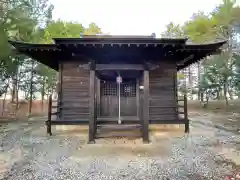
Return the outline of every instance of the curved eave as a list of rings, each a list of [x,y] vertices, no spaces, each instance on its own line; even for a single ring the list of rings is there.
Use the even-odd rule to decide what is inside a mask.
[[[210,55],[220,54],[222,52],[221,49],[221,47],[228,41],[221,41],[221,42],[205,44],[197,45],[186,45],[181,51],[182,58],[177,62],[177,69],[180,70],[187,67],[188,66],[197,62]]]
[[[28,43],[15,41],[9,40],[8,42],[16,48],[19,49],[37,49],[41,50],[39,49],[50,50],[59,50],[55,44],[38,44]]]
[[[205,44],[186,44],[185,47],[186,50],[194,50],[198,49],[205,50],[210,49],[208,50],[213,49],[217,49],[224,45],[224,43],[225,45],[227,41],[220,41],[218,42],[211,43]]]
[[[59,65],[59,60],[58,56],[59,57],[58,53],[57,53],[54,51],[25,51],[21,51],[21,52],[43,64],[57,71],[58,71]]]
[[[173,54],[173,58],[177,64],[178,70],[182,69],[200,60],[209,55],[214,54],[220,53],[220,47],[226,43],[226,41],[223,41],[215,43],[197,45],[183,44],[179,44],[179,45],[169,49],[166,44],[162,43],[162,46],[147,46],[145,45],[147,49],[152,48],[155,50],[153,51],[145,51],[145,59],[155,59],[155,61],[163,60],[162,59],[163,52],[160,54],[158,53],[159,51],[166,51],[167,55],[169,50],[171,50]],[[8,42],[13,45],[18,51],[58,71],[59,61],[60,57],[65,54],[62,51],[61,47],[56,44],[35,44],[12,41]],[[84,39],[84,41],[89,41],[96,40],[96,38],[75,38],[76,41],[79,42],[79,39]],[[83,55],[88,53],[82,47],[77,45],[75,48],[84,50]],[[156,42],[156,39],[143,39],[143,38],[139,40],[146,42],[151,40]],[[56,38],[55,40],[63,41],[66,42],[68,38]],[[129,39],[128,37],[127,41],[137,44],[136,39]],[[103,41],[112,42],[114,38],[107,38]],[[103,40],[103,38],[98,38],[100,44]],[[73,43],[74,38],[70,38],[71,42]],[[115,38],[118,43],[120,38]],[[113,50],[111,48],[107,50],[110,52]],[[122,40],[126,42],[126,38]],[[142,47],[139,51],[143,51]],[[136,47],[135,51],[139,49]],[[177,41],[174,38],[173,41]],[[70,49],[70,51],[72,47],[71,45]],[[93,46],[95,48],[99,48],[94,46]],[[183,42],[183,39],[180,40]]]
[[[26,43],[14,41],[8,41],[17,51],[27,56],[32,58],[45,65],[57,71],[58,69],[58,60],[59,52],[62,51],[55,46],[57,45],[51,44],[36,44]]]

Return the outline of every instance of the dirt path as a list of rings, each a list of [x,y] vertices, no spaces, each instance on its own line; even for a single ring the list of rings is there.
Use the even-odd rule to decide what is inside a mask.
[[[0,127],[0,179],[8,180],[25,180],[29,179],[33,180],[54,179],[79,179],[83,180],[88,179],[109,179],[113,180],[122,179],[147,179],[151,180],[158,179],[184,180],[213,179],[220,180],[237,168],[239,155],[239,146],[240,140],[238,132],[234,132],[215,127],[210,118],[206,116],[192,116],[191,128],[191,132],[188,136],[181,132],[163,132],[158,134],[155,138],[154,142],[148,145],[139,144],[127,144],[123,145],[117,144],[104,144],[86,145],[86,136],[76,134],[69,134],[63,133],[63,135],[58,134],[51,137],[46,136],[46,131],[43,120],[5,124]]]

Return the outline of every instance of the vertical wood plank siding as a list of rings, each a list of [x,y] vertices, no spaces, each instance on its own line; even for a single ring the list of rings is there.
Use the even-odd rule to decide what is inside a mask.
[[[79,121],[83,120],[84,121],[88,121],[89,119],[89,87],[90,71],[81,67],[80,68],[78,63],[70,62],[72,63],[64,63],[63,65],[62,76],[62,118],[60,119],[67,121]]]
[[[150,71],[149,74],[150,78],[149,79],[149,89],[150,93],[149,100],[149,112],[150,120],[167,120],[171,121],[172,120],[176,120],[177,114],[176,108],[177,106],[175,84],[176,73],[177,73],[176,65],[164,62],[162,62],[157,69]]]

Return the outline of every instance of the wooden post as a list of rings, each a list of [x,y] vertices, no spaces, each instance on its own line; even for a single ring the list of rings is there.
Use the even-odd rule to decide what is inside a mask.
[[[52,133],[51,128],[51,124],[52,110],[52,93],[49,97],[48,109],[48,113],[47,128],[47,135],[48,133],[51,137]]]
[[[62,104],[63,106],[62,99],[62,94],[63,90],[62,86],[63,80],[63,73],[62,75],[63,68],[63,64],[61,64],[63,63],[59,64],[59,86],[58,101],[58,117],[61,121],[62,119]]]
[[[188,114],[187,101],[187,97],[185,93],[184,98],[184,113],[185,127],[185,133],[189,133],[189,123]]]
[[[136,98],[137,112],[137,118],[140,119],[141,119],[140,116],[140,95],[139,82],[140,84],[139,79],[137,79],[136,84]]]
[[[173,81],[174,95],[174,99],[176,107],[175,112],[176,120],[180,119],[179,118],[179,114],[178,99],[178,83],[177,72],[177,68],[176,66],[175,72],[173,74]]]
[[[96,135],[97,131],[97,119],[100,113],[99,112],[99,104],[97,103],[100,103],[100,98],[99,100],[100,96],[100,81],[95,75],[95,84],[94,89],[95,87],[95,94],[94,92],[95,96],[94,102],[95,104],[95,110],[94,115],[95,113],[94,126],[94,131],[95,129],[94,133],[94,137]]]
[[[62,118],[62,112],[61,114],[62,107],[61,109],[62,103],[62,80],[63,76],[62,78],[63,74],[62,76],[63,65],[61,62],[59,65],[58,81],[58,99],[57,103],[58,101],[57,106],[58,106],[57,109],[57,117],[60,121]]]
[[[92,70],[91,68],[90,73],[90,81],[89,85],[90,83],[89,96],[89,111],[90,115],[89,120],[89,144],[91,144],[95,143],[95,134],[96,130],[95,115],[95,70]]]
[[[144,70],[143,81],[144,86],[143,103],[143,125],[142,129],[143,141],[145,143],[149,143],[149,72],[148,70]]]
[[[97,92],[96,93],[97,99],[96,97],[97,111],[97,116],[100,116],[100,99],[101,101],[100,96],[100,80],[101,79],[97,78],[96,90]]]

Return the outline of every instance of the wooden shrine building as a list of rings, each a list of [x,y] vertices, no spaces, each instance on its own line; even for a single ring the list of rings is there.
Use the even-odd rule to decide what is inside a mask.
[[[187,107],[184,108],[185,118],[179,117],[177,90],[177,71],[186,67],[209,55],[220,52],[220,48],[226,42],[219,42],[210,44],[192,45],[186,43],[187,39],[160,39],[149,36],[111,36],[107,37],[95,36],[84,36],[80,38],[53,38],[54,44],[32,44],[20,42],[9,41],[18,51],[58,71],[59,82],[58,109],[56,121],[49,118],[46,124],[51,135],[51,125],[89,125],[89,142],[94,142],[98,127],[111,124],[116,127],[127,125],[140,128],[142,136],[144,142],[149,142],[149,124],[185,124],[185,132],[189,132],[189,121],[187,117]]]

